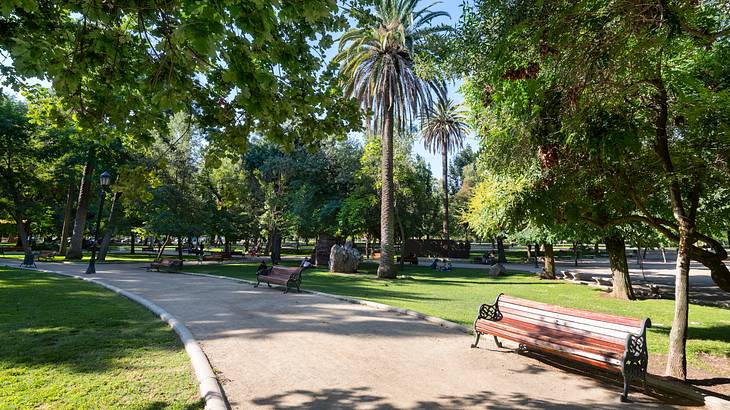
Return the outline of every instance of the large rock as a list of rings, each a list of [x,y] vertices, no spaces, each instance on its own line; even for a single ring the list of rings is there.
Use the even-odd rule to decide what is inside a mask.
[[[502,275],[506,273],[506,270],[503,265],[502,265],[498,263],[497,264],[490,266],[487,272],[488,276],[495,277]]]
[[[329,272],[352,273],[357,272],[358,265],[361,258],[360,252],[356,249],[354,249],[350,243],[349,243],[344,246],[336,245],[332,245],[329,257]]]

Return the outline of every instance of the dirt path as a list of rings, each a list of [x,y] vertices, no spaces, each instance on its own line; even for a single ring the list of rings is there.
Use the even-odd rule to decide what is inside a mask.
[[[363,408],[367,409],[418,408],[628,408],[617,402],[621,386],[557,369],[534,359],[496,348],[491,340],[484,340],[479,349],[469,349],[472,337],[412,318],[311,294],[282,294],[279,290],[264,288],[257,289],[230,281],[185,275],[150,273],[133,264],[115,265],[98,265],[98,279],[140,295],[159,305],[184,322],[198,340],[223,382],[223,386],[233,408]],[[633,392],[631,408],[666,408],[667,404]],[[84,265],[58,264],[39,264],[40,268],[78,274],[84,272]]]

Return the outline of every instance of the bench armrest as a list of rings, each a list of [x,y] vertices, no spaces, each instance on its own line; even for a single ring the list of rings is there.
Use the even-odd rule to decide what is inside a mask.
[[[500,298],[502,294],[500,293],[493,304],[482,304],[479,309],[477,319],[475,320],[484,319],[494,321],[498,321],[502,319],[502,315],[499,309],[498,303]]]
[[[262,269],[258,269],[256,272],[256,276],[265,276],[269,274],[273,268],[274,267],[267,267],[269,268]]]

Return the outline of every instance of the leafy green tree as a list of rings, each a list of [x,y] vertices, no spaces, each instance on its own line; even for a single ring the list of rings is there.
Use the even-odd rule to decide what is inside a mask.
[[[426,149],[434,153],[440,152],[442,157],[443,199],[443,236],[445,240],[449,241],[449,189],[448,178],[449,170],[448,153],[461,148],[468,131],[465,117],[457,106],[449,99],[439,99],[433,108],[428,110],[421,127],[421,133]]]
[[[490,113],[484,124],[499,122],[502,126],[492,132],[495,138],[510,138],[519,151],[524,146],[529,159],[537,157],[543,188],[552,192],[567,192],[553,187],[578,186],[575,204],[561,208],[569,218],[577,216],[605,230],[638,223],[649,226],[678,245],[675,319],[672,327],[667,375],[686,378],[685,347],[687,327],[689,258],[696,260],[710,268],[714,280],[722,289],[730,290],[730,272],[723,261],[728,254],[713,236],[720,230],[708,222],[716,222],[723,209],[704,206],[716,201],[727,184],[726,159],[728,119],[727,107],[726,61],[730,49],[723,39],[728,30],[726,14],[718,3],[655,2],[650,4],[574,2],[507,3],[485,0],[466,10],[461,36],[455,67],[470,76],[472,106],[485,106]],[[515,162],[515,154],[505,156],[504,162]],[[697,245],[700,241],[710,246],[710,251]]]
[[[152,130],[166,128],[166,112],[194,112],[202,126],[208,127],[211,147],[220,153],[241,151],[254,133],[291,145],[293,134],[286,131],[290,126],[297,130],[295,138],[314,141],[358,123],[355,112],[332,84],[332,73],[322,69],[326,51],[333,43],[330,33],[344,29],[348,21],[339,13],[336,2],[325,0],[282,2],[263,2],[252,0],[208,4],[192,0],[154,4],[129,2],[109,4],[86,0],[77,2],[42,2],[28,1],[5,3],[0,11],[0,53],[11,57],[10,64],[0,67],[6,84],[16,87],[29,78],[47,78],[65,105],[73,110],[84,131],[99,139],[105,138],[107,128],[123,130],[143,141],[152,142]]]
[[[18,236],[23,249],[27,254],[31,251],[26,223],[30,209],[37,194],[37,188],[42,184],[33,168],[39,165],[38,161],[42,144],[38,139],[34,138],[34,131],[28,122],[27,115],[27,107],[22,103],[4,94],[0,94],[0,156],[3,164],[0,168],[0,200],[5,211],[12,216],[16,226]]]
[[[394,129],[404,131],[408,123],[419,114],[419,108],[431,100],[429,85],[416,74],[413,58],[414,47],[427,35],[443,30],[443,28],[429,26],[434,19],[449,14],[429,10],[432,5],[417,10],[418,0],[399,1],[389,0],[380,0],[375,3],[375,12],[372,19],[364,26],[347,31],[340,39],[339,52],[335,59],[341,66],[341,73],[347,79],[346,94],[355,98],[368,117],[368,124],[373,118],[374,132],[382,136],[383,142],[381,173],[381,255],[378,276],[384,278],[395,278],[393,266],[394,250],[393,244],[394,230],[393,147]]]

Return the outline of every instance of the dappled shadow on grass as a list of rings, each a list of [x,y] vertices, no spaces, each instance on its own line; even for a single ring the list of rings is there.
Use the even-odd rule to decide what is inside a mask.
[[[730,325],[726,325],[705,327],[700,327],[691,325],[688,329],[688,334],[687,336],[688,340],[696,340],[717,341],[725,343],[730,343]],[[655,327],[650,328],[650,331],[666,335],[670,335],[671,327]],[[730,357],[730,351],[728,351],[725,357]]]
[[[142,308],[110,292],[93,285],[41,273],[25,271],[13,271],[0,269],[0,363],[10,367],[34,367],[47,366],[62,367],[77,373],[101,373],[113,368],[123,368],[130,365],[122,363],[127,357],[142,356],[144,352],[165,351],[180,351],[180,344],[168,328],[153,315]]]

